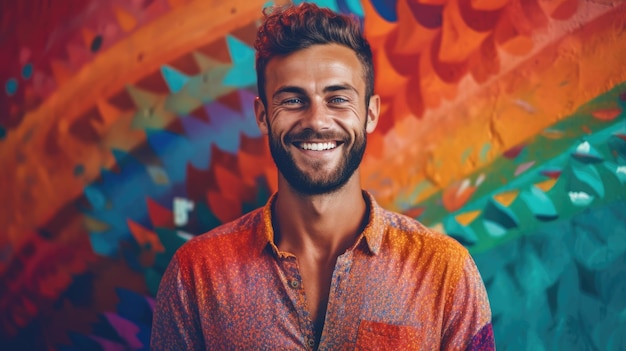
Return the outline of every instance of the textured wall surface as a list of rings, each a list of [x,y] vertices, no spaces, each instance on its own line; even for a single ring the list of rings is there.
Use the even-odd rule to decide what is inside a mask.
[[[263,204],[276,187],[276,172],[264,139],[256,127],[252,103],[256,93],[253,40],[265,1],[255,0],[66,0],[0,1],[0,193],[4,199],[0,219],[0,344],[7,350],[123,350],[148,348],[153,298],[159,279],[174,251],[187,240]],[[375,54],[376,89],[383,99],[381,124],[370,139],[362,167],[363,185],[386,207],[406,214],[459,240],[471,251],[485,280],[492,306],[497,347],[504,350],[626,350],[626,15],[626,2],[615,0],[317,0],[317,4],[359,17]]]

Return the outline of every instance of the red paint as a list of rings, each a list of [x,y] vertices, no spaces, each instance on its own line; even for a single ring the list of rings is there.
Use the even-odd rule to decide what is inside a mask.
[[[473,186],[467,186],[463,191],[459,192],[461,186],[464,182],[455,182],[445,189],[442,195],[442,201],[444,206],[448,212],[453,212],[463,207],[469,200],[477,188]]]
[[[618,108],[609,108],[605,109],[597,110],[593,112],[592,111],[592,116],[597,119],[603,121],[611,121],[613,120],[622,113],[622,109]]]
[[[153,228],[159,228],[157,227],[166,228],[174,228],[173,215],[172,211],[162,206],[152,199],[148,197],[146,201],[147,204],[148,212]]]
[[[541,174],[552,179],[558,179],[562,172],[559,170],[543,170],[545,171],[541,171]]]
[[[523,150],[526,146],[526,144],[519,144],[507,150],[502,155],[508,159],[515,159]]]
[[[405,215],[414,218],[418,218],[422,215],[425,210],[425,208],[423,207],[414,207],[416,208],[412,208],[405,211],[404,212]]]

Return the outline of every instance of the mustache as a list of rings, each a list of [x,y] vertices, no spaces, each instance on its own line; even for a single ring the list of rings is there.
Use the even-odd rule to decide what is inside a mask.
[[[323,140],[333,141],[337,140],[347,142],[349,141],[349,136],[343,133],[336,131],[315,131],[311,129],[305,129],[299,132],[290,133],[285,136],[285,140],[287,143],[291,143],[295,141],[303,141],[316,140],[325,141]]]

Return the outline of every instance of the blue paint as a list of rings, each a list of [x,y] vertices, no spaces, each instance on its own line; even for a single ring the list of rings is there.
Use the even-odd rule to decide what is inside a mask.
[[[509,208],[503,206],[495,200],[491,200],[487,202],[482,214],[483,218],[496,224],[496,223],[503,228],[507,229],[511,229],[519,227],[519,221],[517,217],[513,211]]]
[[[222,85],[231,87],[244,88],[256,84],[255,57],[255,51],[249,46],[232,36],[227,35],[226,38],[228,48],[233,65],[224,78]]]
[[[337,2],[338,6],[343,13],[352,13],[360,17],[364,17],[364,10],[359,0],[337,0]]]
[[[473,229],[469,226],[464,226],[458,223],[453,217],[449,216],[445,220],[443,224],[446,234],[454,238],[460,242],[465,246],[473,245],[479,240]]]
[[[626,183],[626,165],[619,165],[607,162],[604,165],[605,168],[608,169],[611,174],[614,174],[622,185]]]
[[[558,218],[558,214],[554,205],[549,197],[540,189],[534,186],[533,186],[528,190],[521,192],[520,197],[525,203],[531,211],[535,217],[541,220],[553,220]]]
[[[603,157],[588,141],[584,141],[577,146],[574,153],[572,153],[572,157],[573,157],[580,161],[584,163],[598,163],[603,161]]]
[[[134,242],[126,222],[128,218],[151,229],[151,223],[145,202],[147,198],[151,198],[167,208],[175,196],[186,196],[186,172],[189,164],[200,169],[206,169],[211,160],[211,148],[217,146],[220,150],[236,154],[241,147],[241,136],[257,137],[261,135],[256,124],[253,105],[254,95],[246,90],[237,91],[242,104],[238,110],[233,110],[218,102],[214,102],[205,106],[212,120],[208,123],[189,116],[180,117],[186,132],[184,136],[164,130],[146,129],[147,143],[158,157],[170,181],[168,186],[154,184],[147,167],[129,153],[122,150],[111,150],[120,170],[115,172],[107,170],[101,172],[101,182],[92,184],[92,200],[99,207],[86,214],[109,225],[109,229],[101,233],[92,233],[91,238],[94,250],[100,254],[110,256],[119,255],[120,242]],[[101,193],[106,200],[97,198]]]
[[[163,130],[147,130],[147,140],[153,149],[160,158],[165,169],[172,183],[184,183],[187,164],[193,155],[202,154],[197,150],[206,150],[198,148],[190,143],[188,139],[174,133]],[[206,163],[203,168],[207,166]]]
[[[97,35],[92,41],[91,45],[90,46],[90,50],[94,53],[98,51],[101,47],[103,42],[103,38],[101,35]]]
[[[371,0],[371,3],[379,15],[387,21],[392,22],[397,22],[397,13],[396,8],[397,0]]]
[[[33,69],[33,67],[31,63],[27,63],[22,69],[22,76],[24,79],[28,79],[32,77]]]
[[[185,85],[189,80],[190,78],[181,72],[173,68],[166,65],[162,65],[161,68],[161,73],[169,88],[172,93],[176,93],[180,91]]]
[[[569,190],[574,192],[581,191],[587,192],[590,188],[592,190],[602,199],[605,195],[605,191],[604,184],[600,175],[596,168],[591,165],[580,165],[573,163],[571,168],[573,175],[570,181]]]
[[[305,2],[309,2],[314,3],[320,7],[323,7],[328,8],[336,12],[339,12],[339,8],[338,8],[335,0],[315,0],[311,1],[301,0],[294,0],[294,4],[298,5]]]
[[[106,202],[105,196],[103,194],[98,188],[92,185],[90,185],[84,188],[84,194],[86,198],[90,204],[93,210],[103,210],[105,206]]]
[[[10,96],[14,95],[17,91],[18,87],[18,83],[16,79],[15,78],[11,78],[6,82],[5,89],[6,93]]]
[[[0,126],[0,140],[4,139],[5,138],[7,133],[6,129],[2,126]]]
[[[495,222],[489,220],[485,220],[484,219],[483,224],[487,232],[493,237],[501,237],[506,234],[507,230],[499,224]]]
[[[102,233],[89,233],[90,242],[94,252],[102,256],[111,257],[117,257],[118,249],[118,241],[116,236],[106,235]]]
[[[118,315],[132,322],[140,328],[140,332],[136,334],[139,340],[149,340],[149,335],[152,318],[152,308],[145,296],[141,295],[134,291],[128,289],[117,287],[116,289],[116,293],[119,298],[116,307]],[[141,335],[147,331],[147,334]]]
[[[615,134],[610,136],[608,141],[607,143],[611,150],[615,154],[620,158],[624,160],[626,160],[626,140],[622,138],[617,133]]]

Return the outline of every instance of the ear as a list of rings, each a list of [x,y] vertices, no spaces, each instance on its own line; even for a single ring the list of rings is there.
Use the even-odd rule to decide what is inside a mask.
[[[262,134],[267,135],[269,130],[268,125],[267,114],[266,109],[263,103],[259,97],[255,97],[254,105],[256,120],[257,124]]]
[[[370,99],[367,113],[366,132],[371,134],[375,129],[377,125],[379,117],[380,109],[380,95],[374,95],[370,97]]]

